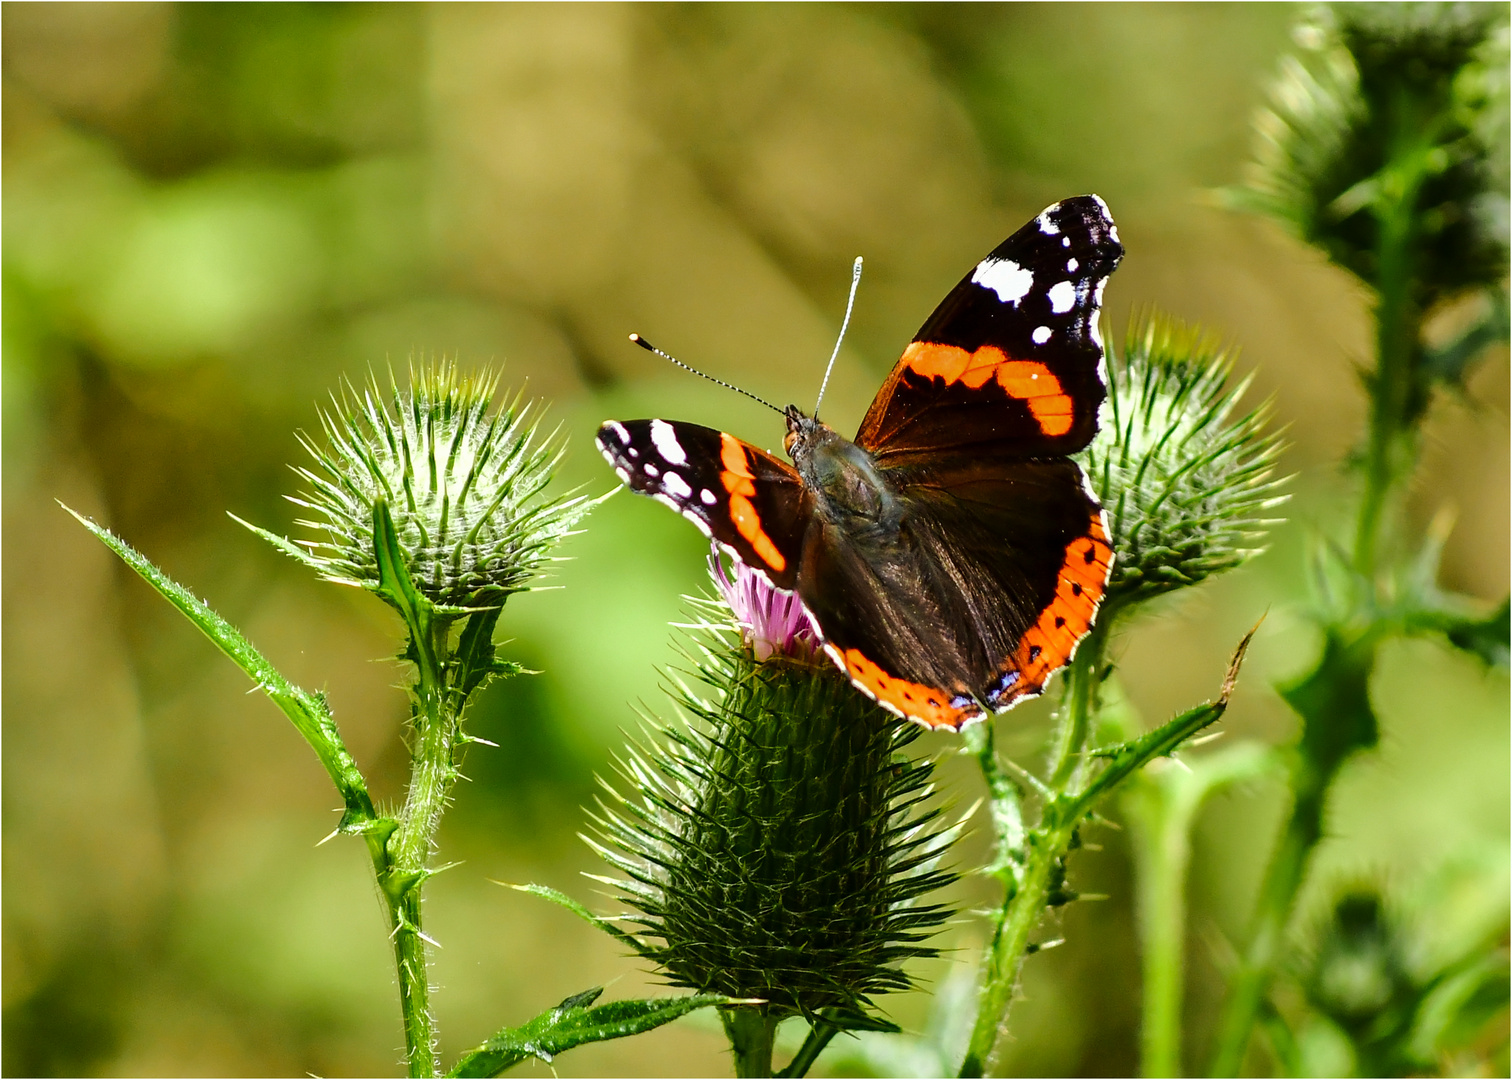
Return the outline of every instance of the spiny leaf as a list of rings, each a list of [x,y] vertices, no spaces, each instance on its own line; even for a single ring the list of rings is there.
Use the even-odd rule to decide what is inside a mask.
[[[180,612],[238,666],[255,684],[281,709],[315,751],[347,805],[341,829],[350,832],[373,832],[378,819],[359,768],[345,747],[323,695],[307,692],[286,679],[234,626],[113,533],[59,503],[68,512]]]
[[[485,1043],[464,1056],[447,1075],[451,1077],[493,1077],[531,1056],[549,1064],[556,1055],[581,1044],[630,1036],[651,1030],[700,1008],[737,1003],[732,999],[719,995],[700,995],[619,1001],[603,1005],[592,1005],[602,993],[602,986],[572,996],[518,1028],[504,1028]]]

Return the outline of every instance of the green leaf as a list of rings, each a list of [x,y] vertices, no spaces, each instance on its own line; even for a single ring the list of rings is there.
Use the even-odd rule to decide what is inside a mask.
[[[226,620],[114,534],[65,506],[62,507],[114,552],[230,658],[282,710],[314,750],[340,792],[346,807],[340,831],[381,835],[392,829],[394,822],[377,817],[364,780],[353,758],[345,747],[323,695],[307,692],[287,680]]]
[[[1234,688],[1251,640],[1259,627],[1259,622],[1240,640],[1233,653],[1217,699],[1183,712],[1160,727],[1134,739],[1096,752],[1096,756],[1107,758],[1107,765],[1078,797],[1066,800],[1072,820],[1078,820],[1092,810],[1097,802],[1121,783],[1132,773],[1157,757],[1168,756],[1190,738],[1222,717]]]
[[[1507,670],[1509,666],[1509,648],[1512,644],[1512,612],[1509,608],[1509,600],[1505,598],[1495,611],[1483,619],[1463,618],[1445,628],[1445,634],[1451,644],[1478,657],[1489,666]]]
[[[1370,703],[1368,685],[1375,661],[1377,637],[1372,631],[1351,635],[1332,626],[1327,632],[1324,651],[1316,668],[1305,677],[1277,687],[1278,693],[1304,721],[1299,748],[1307,765],[1313,770],[1315,779],[1326,781],[1354,751],[1375,747],[1379,736],[1378,722]]]
[[[460,635],[455,659],[460,668],[456,683],[457,690],[465,700],[491,677],[517,673],[520,669],[519,665],[497,660],[492,635],[502,609],[495,608],[471,614]]]
[[[597,1006],[591,1004],[602,994],[602,986],[570,997],[519,1028],[506,1028],[463,1057],[449,1073],[450,1077],[493,1077],[530,1056],[550,1063],[556,1055],[584,1043],[625,1037],[654,1029],[697,1009],[715,1005],[732,1004],[733,1000],[717,994],[621,1001]]]

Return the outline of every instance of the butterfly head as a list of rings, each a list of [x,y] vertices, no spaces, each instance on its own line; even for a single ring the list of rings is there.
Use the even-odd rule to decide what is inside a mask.
[[[802,452],[798,448],[811,441],[822,425],[815,419],[808,417],[795,404],[789,404],[784,411],[787,430],[784,440],[784,450],[793,460],[797,460],[796,454]]]

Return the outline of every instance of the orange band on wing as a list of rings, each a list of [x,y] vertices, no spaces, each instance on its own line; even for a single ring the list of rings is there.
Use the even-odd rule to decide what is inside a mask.
[[[1112,551],[1099,513],[1091,519],[1087,535],[1076,538],[1066,547],[1054,599],[1025,634],[1004,669],[1020,673],[1018,679],[1009,685],[994,706],[1005,707],[1018,697],[1040,693],[1051,673],[1068,662],[1077,644],[1088,631],[1104,593],[1112,562]]]
[[[721,481],[730,497],[730,515],[740,535],[751,545],[755,552],[772,570],[780,572],[786,569],[787,560],[763,529],[759,513],[750,497],[756,494],[754,478],[744,447],[737,439],[727,433],[721,433],[721,462],[724,467],[721,473]]]
[[[1051,436],[1063,435],[1070,430],[1073,422],[1073,402],[1045,364],[1033,361],[1011,360],[999,347],[984,345],[970,353],[959,347],[915,340],[904,352],[903,361],[908,370],[925,377],[943,379],[947,386],[959,382],[971,389],[979,389],[993,378],[1009,397],[1025,401],[1044,434]]]
[[[966,722],[983,717],[983,711],[973,703],[953,705],[948,699],[952,696],[941,690],[890,675],[856,649],[847,649],[842,653],[832,645],[826,650],[850,677],[855,685],[881,704],[902,716],[931,728],[945,727],[958,731]]]

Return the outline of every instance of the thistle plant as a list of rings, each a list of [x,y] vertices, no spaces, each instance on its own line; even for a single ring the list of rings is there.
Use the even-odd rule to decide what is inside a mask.
[[[1361,486],[1350,543],[1324,538],[1317,545],[1312,577],[1318,584],[1317,620],[1323,631],[1323,653],[1310,671],[1278,688],[1303,721],[1301,736],[1289,759],[1292,806],[1267,872],[1226,1003],[1212,1068],[1214,1076],[1237,1076],[1285,949],[1284,942],[1312,851],[1322,836],[1327,794],[1348,760],[1376,745],[1379,726],[1368,693],[1379,645],[1396,634],[1430,635],[1505,668],[1509,633],[1506,602],[1492,612],[1436,586],[1441,534],[1410,538],[1403,517],[1405,495],[1419,458],[1421,421],[1441,388],[1457,385],[1488,345],[1507,337],[1508,176],[1507,16],[1495,5],[1363,4],[1318,8],[1297,28],[1297,52],[1285,61],[1268,110],[1259,117],[1257,149],[1244,185],[1228,194],[1236,205],[1270,216],[1359,280],[1371,292],[1375,321],[1374,357],[1362,380],[1369,398],[1368,427],[1353,460]],[[1474,296],[1480,316],[1456,338],[1432,346],[1424,329],[1444,304]]]
[[[1116,557],[1106,599],[1091,632],[1080,644],[1063,680],[1058,722],[1043,775],[998,756],[990,723],[967,729],[967,747],[978,759],[990,793],[997,853],[985,872],[1003,885],[1003,902],[994,917],[982,965],[982,984],[974,1026],[959,1074],[983,1076],[1000,1038],[1024,960],[1044,944],[1031,941],[1047,913],[1079,898],[1068,878],[1068,860],[1098,806],[1144,766],[1181,748],[1224,713],[1249,637],[1240,642],[1217,697],[1144,734],[1102,746],[1096,736],[1119,727],[1105,698],[1110,640],[1122,622],[1145,602],[1236,567],[1257,553],[1283,495],[1273,474],[1281,442],[1267,430],[1267,407],[1234,415],[1247,383],[1229,386],[1233,357],[1200,332],[1153,314],[1132,325],[1124,350],[1108,363],[1109,401],[1100,434],[1081,459],[1107,514]],[[1038,812],[1032,824],[1026,822],[1026,808]]]
[[[290,683],[230,624],[106,529],[79,519],[216,644],[281,708],[315,750],[343,798],[346,809],[335,833],[362,837],[388,919],[395,960],[409,1076],[440,1076],[429,993],[427,948],[434,943],[423,930],[423,884],[440,870],[432,865],[435,833],[470,738],[464,730],[468,704],[489,679],[519,673],[519,666],[497,656],[494,630],[508,597],[529,588],[561,541],[595,504],[586,497],[551,497],[545,492],[561,453],[561,439],[539,433],[539,415],[517,395],[495,408],[499,379],[486,373],[471,378],[446,361],[412,370],[408,391],[391,380],[385,393],[374,379],[360,391],[348,386],[321,417],[325,440],[302,439],[315,465],[297,470],[309,489],[293,499],[312,516],[302,524],[317,536],[296,542],[253,526],[249,528],[329,581],[370,591],[394,608],[403,620],[405,640],[397,658],[409,667],[411,779],[401,808],[375,807],[364,777],[345,746],[325,698]],[[698,996],[594,1005],[601,987],[571,997],[520,1028],[505,1028],[454,1065],[453,1076],[490,1076],[529,1055],[544,1058],[579,1043],[634,1034],[725,998]]]
[[[912,986],[905,962],[935,954],[925,940],[950,915],[947,907],[921,899],[956,877],[939,863],[959,829],[943,826],[939,807],[929,805],[933,763],[907,754],[920,729],[901,724],[859,693],[814,647],[816,635],[801,604],[740,563],[728,575],[715,557],[709,565],[721,599],[693,600],[698,621],[689,628],[686,655],[695,679],[676,681],[677,719],[652,722],[644,739],[621,760],[621,782],[633,795],[609,790],[596,817],[598,851],[624,876],[604,879],[633,910],[617,933],[674,985],[752,1002],[721,1009],[739,1076],[771,1076],[775,1027],[786,1017],[803,1016],[810,1025],[807,1041],[781,1075],[802,1076],[829,1040],[842,1029],[896,1030],[872,1011],[875,996]]]

